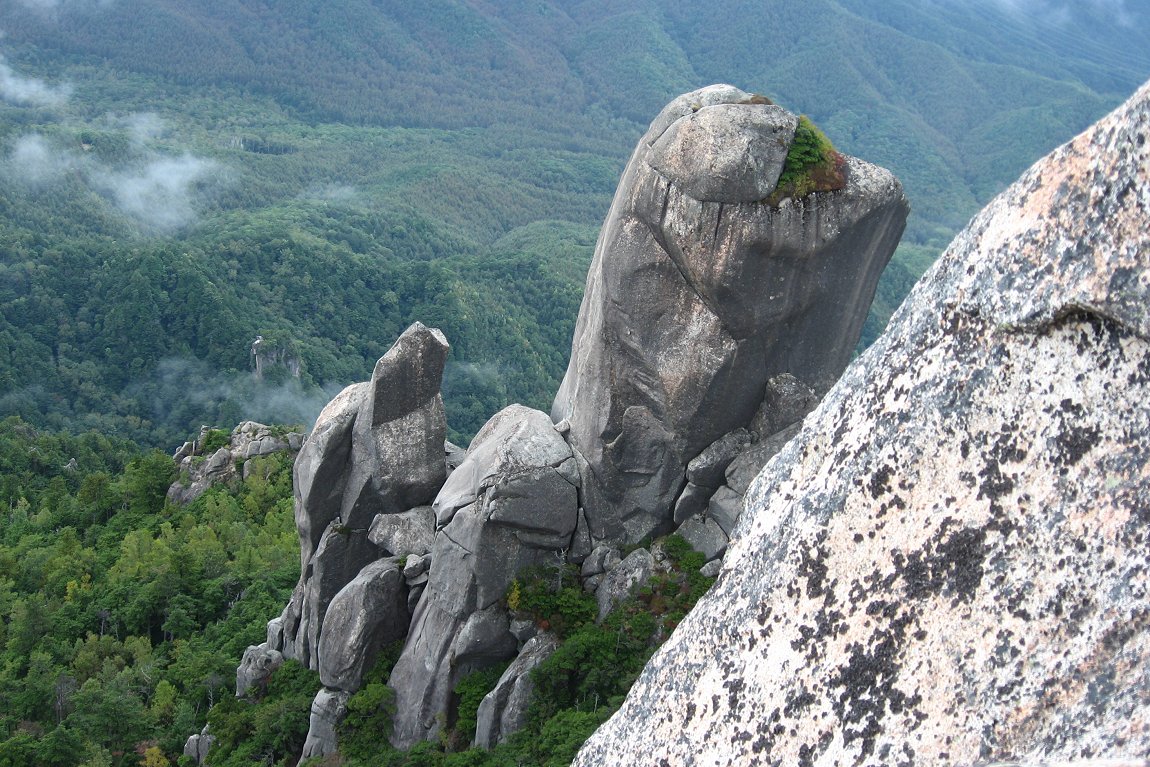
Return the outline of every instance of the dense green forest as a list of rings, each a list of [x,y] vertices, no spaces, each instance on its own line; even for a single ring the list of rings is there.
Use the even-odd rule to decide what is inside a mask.
[[[899,0],[878,5],[855,0],[784,3],[512,2],[492,6],[449,0],[414,5],[383,0],[256,2],[248,0],[0,0],[0,414],[16,414],[36,425],[75,431],[91,428],[169,450],[203,422],[230,425],[243,418],[308,421],[335,389],[368,376],[374,361],[414,318],[443,327],[454,347],[445,387],[452,435],[460,441],[510,400],[546,407],[565,363],[586,264],[627,154],[645,125],[671,96],[711,82],[729,81],[811,116],[838,148],[894,168],[915,207],[904,243],[884,278],[863,342],[873,338],[911,284],[975,210],[1033,160],[1123,99],[1150,70],[1146,11],[1091,3],[1038,3],[1051,13],[1020,13],[992,0]],[[299,367],[253,380],[250,347],[257,335]]]
[[[915,211],[864,330],[865,344],[967,218],[1034,160],[1118,104],[1150,73],[1150,17],[1134,3],[1048,0],[812,0],[806,3],[561,0],[403,3],[382,0],[0,0],[0,671],[0,765],[165,765],[177,762],[184,740],[211,718],[221,764],[292,763],[299,752],[317,679],[289,662],[249,701],[232,697],[235,665],[284,605],[299,573],[298,542],[292,518],[290,455],[255,458],[247,478],[177,508],[163,496],[177,469],[168,454],[205,423],[230,428],[243,419],[307,423],[339,387],[368,377],[375,361],[414,319],[443,328],[453,348],[443,388],[453,440],[462,441],[511,400],[547,409],[562,372],[597,232],[631,147],[663,104],[678,93],[722,80],[762,94],[814,120],[838,149],[893,168],[905,185]],[[540,675],[545,687],[523,735],[488,754],[465,749],[466,718],[437,742],[400,755],[379,745],[389,700],[385,657],[354,701],[343,734],[345,764],[445,765],[562,764],[617,702],[647,656],[704,588],[690,554],[670,543],[678,568],[596,627],[572,577],[524,575],[516,605],[564,632],[567,648]],[[468,713],[493,679],[476,675],[457,690]],[[257,378],[252,350],[256,337],[267,362]]]
[[[297,763],[307,733],[310,703],[320,687],[319,676],[290,660],[243,700],[234,697],[235,669],[246,646],[264,641],[267,621],[282,610],[298,577],[299,551],[292,506],[291,453],[247,459],[241,480],[215,486],[186,507],[170,504],[164,494],[178,475],[173,459],[91,431],[78,436],[38,431],[15,416],[0,421],[0,489],[6,499],[0,545],[0,766],[101,767],[187,763],[181,752],[186,738],[208,723],[216,740],[210,758],[214,766]],[[491,752],[469,749],[478,705],[504,667],[476,672],[460,681],[461,715],[441,740],[402,753],[380,740],[390,727],[391,693],[384,684],[400,648],[385,653],[348,705],[350,713],[341,730],[342,765],[470,765],[567,764],[588,734],[615,710],[648,658],[712,582],[698,573],[704,559],[677,536],[661,544],[672,567],[596,625],[596,598],[583,590],[574,565],[523,572],[507,595],[508,608],[549,626],[564,643],[534,674],[538,690],[525,730]]]
[[[254,459],[247,478],[233,487],[215,487],[187,507],[173,507],[164,496],[177,471],[171,458],[92,431],[76,436],[38,431],[14,416],[0,422],[0,489],[5,497],[0,539],[0,765],[160,765],[179,756],[187,736],[201,728],[211,705],[233,694],[236,665],[246,646],[263,640],[267,620],[281,610],[298,576],[299,556],[291,500],[291,455],[279,454]]]

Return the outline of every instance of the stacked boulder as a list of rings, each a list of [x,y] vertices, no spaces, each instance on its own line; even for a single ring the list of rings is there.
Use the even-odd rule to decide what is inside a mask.
[[[438,331],[415,324],[378,363],[371,381],[348,387],[321,414],[296,463],[296,518],[301,544],[301,580],[284,614],[269,624],[268,641],[245,656],[247,690],[283,656],[317,669],[325,686],[314,703],[305,759],[335,751],[335,725],[382,645],[406,634],[405,646],[388,682],[397,694],[393,744],[407,747],[454,727],[457,682],[469,672],[515,659],[480,707],[475,744],[497,744],[522,724],[531,689],[529,672],[555,649],[556,638],[509,613],[503,597],[524,566],[574,563],[599,602],[600,619],[660,567],[657,546],[620,557],[620,549],[677,530],[718,569],[750,478],[782,445],[850,358],[880,274],[898,241],[909,209],[898,182],[884,169],[843,157],[844,187],[781,202],[772,198],[799,118],[732,86],[713,86],[676,98],[657,118],[634,152],[597,246],[573,343],[571,363],[550,415],[518,405],[505,408],[480,429],[466,452],[447,444],[439,386],[448,345]]]
[[[449,347],[441,332],[415,322],[377,363],[370,381],[348,387],[324,409],[299,453],[294,472],[296,521],[301,544],[301,578],[284,613],[269,624],[267,642],[248,649],[237,675],[237,694],[243,694],[265,677],[281,658],[292,658],[319,672],[323,687],[312,706],[312,725],[304,751],[304,759],[335,751],[335,725],[342,716],[347,698],[358,689],[381,648],[406,636],[410,619],[411,588],[427,570],[418,560],[426,555],[436,527],[428,506],[446,479],[457,449],[445,442],[446,424],[440,386]]]

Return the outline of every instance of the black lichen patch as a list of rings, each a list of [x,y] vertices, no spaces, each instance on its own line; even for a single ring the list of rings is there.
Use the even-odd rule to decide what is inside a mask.
[[[907,596],[918,600],[942,594],[959,602],[970,602],[981,583],[987,550],[985,528],[963,528],[944,538],[950,521],[949,517],[933,539],[920,551],[905,556],[899,552],[894,553],[895,572],[902,577]]]
[[[870,756],[874,751],[876,740],[883,731],[882,721],[889,714],[898,715],[913,708],[921,702],[920,696],[907,694],[896,686],[901,667],[899,656],[907,631],[913,620],[909,614],[902,614],[874,631],[866,647],[856,642],[847,648],[849,656],[846,664],[839,667],[829,681],[830,689],[842,689],[832,700],[832,707],[841,724],[844,741],[847,745],[860,740],[863,756]]]
[[[1072,466],[1076,464],[1101,441],[1101,431],[1095,426],[1086,426],[1071,424],[1065,424],[1055,439],[1056,454],[1060,463],[1065,466]]]
[[[890,481],[894,474],[893,468],[889,465],[882,465],[871,477],[868,483],[868,489],[873,499],[877,499],[882,495],[891,491],[891,486]]]
[[[995,437],[993,441],[982,455],[983,466],[979,473],[980,480],[978,497],[996,501],[1013,491],[1016,479],[1003,470],[1004,465],[1022,461],[1028,453],[1019,446],[1016,429],[1006,424]]]

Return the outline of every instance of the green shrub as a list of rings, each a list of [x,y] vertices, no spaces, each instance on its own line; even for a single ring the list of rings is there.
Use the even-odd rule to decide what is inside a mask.
[[[506,662],[492,667],[475,671],[462,677],[453,690],[459,698],[455,725],[448,739],[450,744],[464,747],[470,744],[476,732],[478,707],[487,693],[493,689],[510,663]]]
[[[595,619],[597,612],[597,603],[593,596],[583,590],[576,565],[566,563],[553,566],[533,566],[524,569],[511,584],[506,595],[507,605],[512,611],[529,615],[541,628],[551,631],[561,638],[566,636]]]
[[[211,428],[205,436],[204,441],[201,451],[202,455],[209,455],[215,452],[221,448],[229,446],[231,437],[228,431],[221,429]]]
[[[814,192],[837,190],[845,186],[845,161],[827,137],[804,114],[800,118],[775,190],[768,199],[769,204],[775,205],[787,198],[802,198]]]

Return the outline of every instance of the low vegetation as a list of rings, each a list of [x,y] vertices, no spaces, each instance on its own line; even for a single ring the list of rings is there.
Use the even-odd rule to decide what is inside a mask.
[[[842,189],[846,185],[845,158],[835,150],[834,146],[821,130],[806,116],[801,115],[775,190],[768,199],[768,204],[777,205],[784,199],[791,198],[800,199],[812,193]]]

